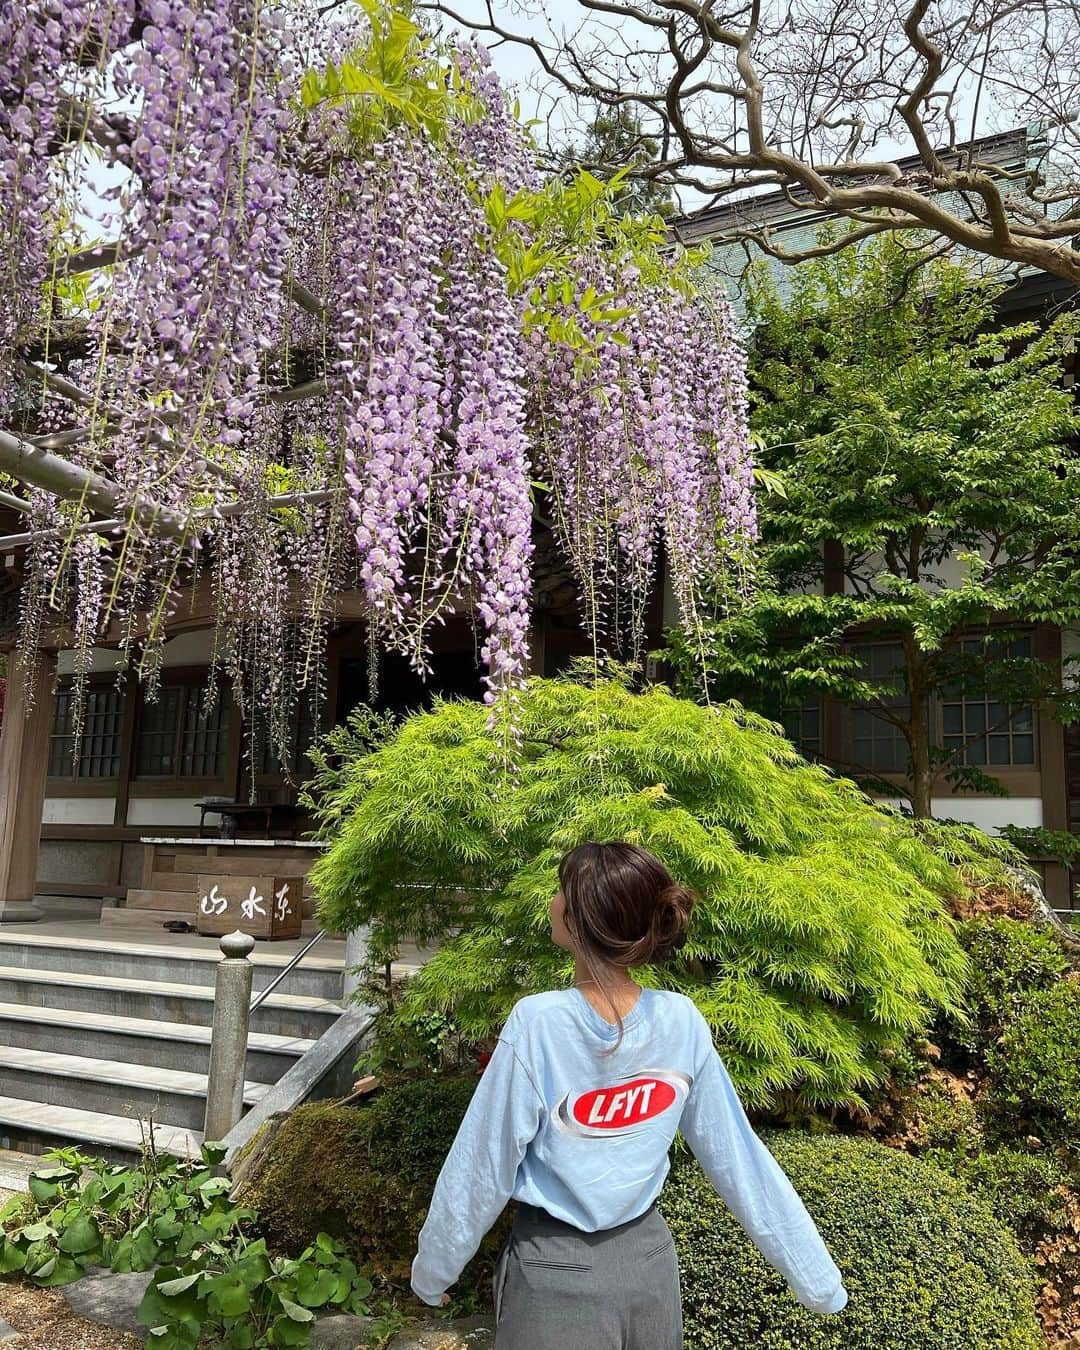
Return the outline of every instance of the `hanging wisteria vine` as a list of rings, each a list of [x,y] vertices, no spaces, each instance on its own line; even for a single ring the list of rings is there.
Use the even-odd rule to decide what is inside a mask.
[[[539,493],[580,588],[584,619],[595,641],[640,653],[645,608],[663,546],[682,622],[696,623],[702,589],[723,573],[743,583],[755,529],[742,351],[731,312],[649,222],[620,221],[611,192],[587,176],[545,183],[483,47],[437,45],[404,12],[371,8],[347,22],[249,0],[116,0],[110,5],[4,0],[0,5],[0,225],[5,283],[0,323],[0,468],[23,478],[27,495],[21,640],[32,653],[67,605],[80,677],[105,634],[153,682],[171,623],[203,614],[215,626],[214,663],[284,762],[299,696],[321,697],[324,645],[344,594],[363,594],[371,640],[428,669],[432,627],[463,608],[475,617],[493,712],[513,734],[513,699],[527,672],[535,497]],[[113,185],[97,186],[102,162]]]

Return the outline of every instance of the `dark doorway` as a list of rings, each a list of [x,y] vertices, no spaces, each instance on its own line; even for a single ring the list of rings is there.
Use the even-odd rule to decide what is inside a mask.
[[[373,707],[401,716],[418,709],[430,707],[435,695],[453,695],[480,700],[485,690],[473,650],[438,651],[430,657],[432,672],[427,681],[423,681],[404,656],[397,653],[384,653],[379,656],[378,695]],[[336,721],[342,723],[353,708],[369,701],[367,659],[342,657],[340,665]]]

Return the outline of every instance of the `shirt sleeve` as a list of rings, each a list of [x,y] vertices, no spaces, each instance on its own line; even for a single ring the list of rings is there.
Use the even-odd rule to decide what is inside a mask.
[[[829,1253],[814,1222],[782,1168],[752,1128],[729,1075],[714,1046],[705,1019],[700,1023],[708,1039],[708,1053],[686,1101],[679,1127],[698,1161],[738,1222],[767,1261],[783,1276],[796,1299],[810,1310],[821,1314],[839,1312],[848,1300],[841,1273]]]
[[[428,1212],[418,1238],[418,1250],[411,1267],[411,1289],[425,1303],[438,1307],[443,1293],[454,1283],[511,1197],[519,1164],[542,1122],[544,1101],[517,1052],[510,1032],[512,1013],[482,1074],[436,1182]]]

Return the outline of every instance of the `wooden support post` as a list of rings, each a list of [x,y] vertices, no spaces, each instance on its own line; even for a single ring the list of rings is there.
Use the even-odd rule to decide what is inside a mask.
[[[48,762],[49,739],[53,721],[56,655],[42,652],[35,673],[28,672],[17,652],[9,657],[4,717],[0,737],[0,923],[41,919],[41,911],[33,904]],[[32,694],[33,710],[26,714]]]

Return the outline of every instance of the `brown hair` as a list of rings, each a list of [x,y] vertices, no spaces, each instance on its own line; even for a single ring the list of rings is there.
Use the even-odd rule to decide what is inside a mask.
[[[563,856],[558,873],[567,919],[571,922],[579,954],[597,985],[601,988],[599,961],[628,969],[662,960],[684,945],[695,898],[693,891],[675,882],[664,865],[649,851],[629,843],[585,843]],[[623,1038],[623,1019],[612,1001],[619,1033],[614,1045],[601,1053],[614,1053]]]

